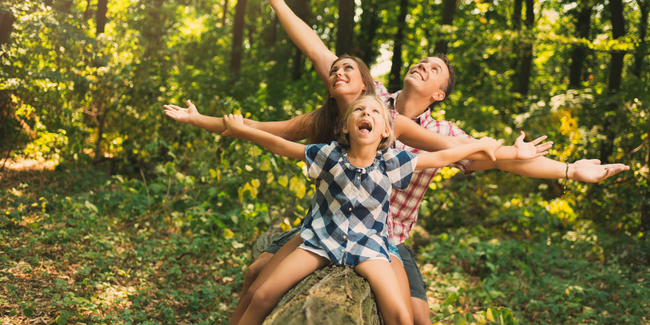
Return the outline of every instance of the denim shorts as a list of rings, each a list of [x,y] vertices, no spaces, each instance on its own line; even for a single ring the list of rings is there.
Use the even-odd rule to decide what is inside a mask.
[[[415,261],[414,253],[403,244],[395,245],[391,241],[389,248],[389,254],[398,257],[402,263],[406,272],[412,297],[427,301],[426,294],[426,285],[419,269]],[[295,236],[299,235],[300,227],[296,227],[277,236],[274,240],[264,251],[274,254],[284,245]]]

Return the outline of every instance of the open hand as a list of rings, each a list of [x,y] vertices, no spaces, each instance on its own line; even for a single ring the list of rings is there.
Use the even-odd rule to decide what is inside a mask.
[[[597,159],[583,159],[577,161],[572,164],[573,168],[573,172],[569,174],[569,178],[572,179],[584,182],[595,183],[603,180],[622,171],[629,170],[629,166],[620,163],[601,165],[601,161]]]
[[[231,114],[223,116],[223,119],[226,125],[226,130],[221,134],[224,136],[229,136],[234,137],[241,129],[245,127],[242,115],[238,114]]]
[[[547,142],[540,144],[538,144],[548,137],[546,135],[542,136],[536,139],[531,142],[524,142],[525,133],[522,130],[520,136],[516,140],[514,146],[517,150],[517,155],[516,159],[531,159],[540,157],[545,155],[549,152],[547,151],[553,144],[553,142]]]
[[[500,142],[490,137],[485,137],[478,140],[481,144],[483,146],[483,150],[488,157],[493,161],[497,160],[496,159],[495,154],[496,149],[497,149],[501,146]]]
[[[201,115],[196,108],[194,104],[193,105],[189,99],[186,103],[188,106],[188,108],[182,108],[175,105],[164,105],[164,112],[166,115],[179,122],[192,124],[195,119]]]

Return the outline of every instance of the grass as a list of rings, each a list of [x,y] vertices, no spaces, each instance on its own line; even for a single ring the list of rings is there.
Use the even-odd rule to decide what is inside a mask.
[[[0,246],[0,322],[6,324],[57,324],[80,323],[107,324],[224,324],[234,309],[250,257],[251,236],[243,236],[235,229],[217,234],[184,225],[174,214],[190,205],[186,190],[177,190],[174,199],[165,196],[152,205],[137,181],[124,181],[94,170],[7,170],[0,179]],[[418,254],[428,291],[432,319],[442,324],[493,324],[543,324],[650,324],[650,267],[647,262],[647,243],[631,238],[602,233],[588,223],[581,223],[570,230],[529,233],[513,233],[504,228],[457,228],[434,234]],[[169,187],[159,190],[169,193]]]

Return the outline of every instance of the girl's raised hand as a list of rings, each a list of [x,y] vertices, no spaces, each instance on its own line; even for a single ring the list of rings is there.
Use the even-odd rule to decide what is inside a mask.
[[[540,137],[536,139],[531,142],[524,142],[525,133],[522,130],[520,136],[516,140],[514,146],[517,150],[517,155],[516,159],[531,159],[540,157],[545,155],[549,152],[547,151],[553,144],[553,142],[548,142],[540,144],[539,143],[546,139],[545,135]]]
[[[485,137],[478,140],[481,144],[482,145],[482,149],[491,160],[494,161],[496,160],[495,153],[496,150],[501,146],[500,142],[490,137]]]
[[[193,121],[201,115],[196,108],[194,104],[192,104],[190,100],[187,100],[188,109],[182,108],[175,105],[164,105],[164,112],[166,115],[179,122],[192,124]]]
[[[226,130],[221,134],[224,136],[230,136],[232,137],[245,127],[242,115],[238,114],[230,114],[224,116],[223,119],[226,125]]]

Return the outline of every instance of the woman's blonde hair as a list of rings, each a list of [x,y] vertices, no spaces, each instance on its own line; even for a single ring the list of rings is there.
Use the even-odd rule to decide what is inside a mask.
[[[361,101],[367,98],[375,100],[381,107],[381,114],[385,121],[385,125],[389,130],[389,135],[383,138],[378,146],[377,150],[382,151],[388,148],[395,141],[394,132],[393,134],[394,126],[394,120],[391,115],[388,109],[380,98],[375,95],[363,95],[355,100],[350,106],[346,112],[343,118],[342,123],[346,125],[356,105]],[[350,146],[348,133],[342,132],[341,136],[338,142],[340,146],[341,146],[347,149]]]

